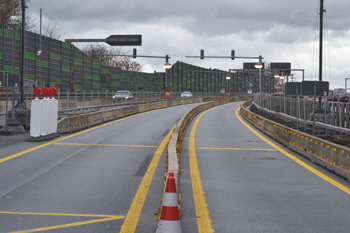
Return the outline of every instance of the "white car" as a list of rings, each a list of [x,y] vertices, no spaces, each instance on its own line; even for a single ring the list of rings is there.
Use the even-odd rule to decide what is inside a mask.
[[[130,100],[134,98],[131,92],[126,90],[121,90],[123,91],[117,91],[115,95],[113,97],[114,100]]]
[[[181,93],[181,97],[193,97],[192,93],[188,91],[185,91]]]

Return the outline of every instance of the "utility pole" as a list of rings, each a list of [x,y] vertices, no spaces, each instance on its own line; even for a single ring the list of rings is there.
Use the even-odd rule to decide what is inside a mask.
[[[323,42],[323,15],[325,11],[324,8],[324,0],[320,0],[320,18],[319,39],[319,81],[322,81],[322,64]]]
[[[324,8],[324,0],[320,0],[320,18],[319,39],[319,81],[322,81],[322,73],[323,67],[322,63],[323,55],[322,57],[323,51],[323,15],[325,11]],[[319,109],[321,109],[321,103],[322,97],[319,97]]]
[[[25,0],[22,0],[21,5],[22,14],[22,18],[21,39],[21,59],[20,78],[20,82],[19,86],[20,92],[20,99],[17,107],[26,109],[25,108],[24,95],[24,72],[25,64],[24,66],[25,58],[24,60],[25,50],[25,8],[26,10]]]

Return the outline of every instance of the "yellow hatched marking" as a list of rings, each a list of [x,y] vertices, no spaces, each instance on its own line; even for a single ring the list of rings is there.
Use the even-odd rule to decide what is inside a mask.
[[[65,216],[82,217],[90,217],[103,218],[101,219],[92,220],[79,222],[65,224],[52,226],[33,229],[26,230],[22,231],[10,232],[13,233],[22,233],[39,232],[43,231],[59,229],[71,227],[84,225],[103,222],[112,221],[122,219],[124,218],[124,216],[104,215],[98,215],[78,214],[73,214],[53,213],[39,213],[19,212],[9,212],[1,211],[0,214],[24,215],[47,216],[62,216],[67,217]]]

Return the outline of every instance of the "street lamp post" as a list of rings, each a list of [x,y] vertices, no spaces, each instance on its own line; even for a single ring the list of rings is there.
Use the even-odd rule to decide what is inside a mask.
[[[167,92],[168,92],[167,78],[168,68],[169,70],[172,66],[172,64],[167,62],[167,63],[164,64],[165,72],[165,78],[164,91]]]
[[[226,94],[229,93],[229,81],[231,78],[228,74],[226,77],[226,86],[227,90],[226,88]]]
[[[21,64],[20,73],[20,95],[20,99],[18,105],[19,108],[23,108],[24,109],[26,108],[24,100],[24,67],[25,58],[24,60],[25,52],[25,15],[26,9],[25,0],[22,0],[21,3],[22,18],[21,33],[21,59],[20,66]]]
[[[259,90],[260,96],[262,92],[261,79],[262,77],[261,70],[263,66],[262,61],[262,57],[263,56],[259,55],[259,63],[256,63],[255,65],[255,69],[256,67],[259,71]]]

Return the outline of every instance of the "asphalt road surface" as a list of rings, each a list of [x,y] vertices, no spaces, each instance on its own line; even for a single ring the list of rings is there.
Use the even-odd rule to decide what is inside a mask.
[[[72,134],[66,134],[51,141],[38,143],[19,140],[0,145],[0,232],[138,232],[146,233],[156,232],[157,224],[153,219],[162,199],[163,183],[164,150],[169,133],[180,117],[198,104],[193,104],[152,111],[118,120]],[[183,201],[181,222],[183,232],[267,232],[350,232],[350,183],[344,179],[305,159],[251,128],[237,113],[240,103],[232,103],[211,109],[200,114],[192,121],[186,133],[181,154],[181,168],[180,187]]]
[[[0,232],[120,232],[156,232],[157,224],[154,219],[154,215],[161,206],[160,201],[162,197],[165,159],[163,153],[167,140],[167,136],[181,116],[199,104],[192,104],[152,111],[125,118],[72,134],[63,135],[49,142],[18,142],[0,146]]]
[[[350,226],[350,183],[346,180],[305,159],[267,137],[258,132],[245,123],[237,113],[239,102],[217,107],[199,115],[188,128],[184,142],[181,161],[183,173],[181,177],[182,197],[184,202],[182,224],[184,232],[261,232],[265,233],[284,232],[337,232],[342,233],[349,232]]]

